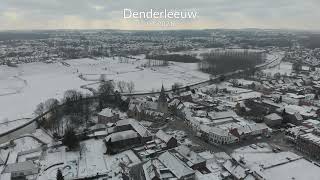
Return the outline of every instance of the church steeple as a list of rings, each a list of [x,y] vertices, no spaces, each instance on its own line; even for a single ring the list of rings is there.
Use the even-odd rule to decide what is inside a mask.
[[[163,84],[162,85],[160,95],[158,101],[158,109],[160,112],[167,113],[168,109],[168,105],[166,96],[165,91]]]
[[[162,86],[160,94],[158,101],[161,102],[159,101],[163,102],[167,102],[167,101],[164,88],[163,83]]]

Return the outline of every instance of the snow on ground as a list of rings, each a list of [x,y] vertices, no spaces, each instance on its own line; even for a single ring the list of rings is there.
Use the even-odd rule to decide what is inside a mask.
[[[22,124],[26,123],[32,120],[32,119],[27,118],[23,119],[14,120],[10,121],[6,118],[3,118],[1,122],[1,116],[0,118],[0,133],[2,133],[6,132],[10,129],[12,129],[21,125]]]
[[[84,88],[80,88],[84,86],[96,88],[100,85],[98,82],[102,73],[106,80],[113,80],[116,82],[121,80],[127,82],[132,81],[135,85],[135,92],[149,92],[152,90],[159,90],[162,83],[166,89],[170,89],[172,85],[177,82],[186,85],[204,81],[209,79],[209,75],[201,72],[197,70],[197,63],[186,63],[170,62],[170,66],[165,66],[144,68],[143,65],[149,61],[145,59],[137,60],[130,59],[125,63],[116,57],[114,58],[105,58],[96,60],[88,58],[64,61],[64,63],[57,62],[49,64],[38,62],[36,63],[22,64],[17,67],[0,66],[0,123],[6,121],[11,121],[17,119],[29,117],[34,117],[33,112],[38,104],[50,98],[62,98],[66,90],[73,89],[79,90],[85,93],[92,93]],[[237,89],[222,85],[220,88],[228,87],[231,90],[237,91]],[[9,123],[7,129],[13,128]],[[199,53],[208,50],[199,50]],[[83,79],[78,77],[82,75]]]
[[[122,152],[115,155],[107,155],[105,156],[106,168],[110,171],[114,172],[114,173],[122,171],[122,167],[120,166],[127,167],[131,167],[137,164],[141,163],[141,161],[137,156],[132,150],[128,150],[123,152]]]
[[[83,141],[80,146],[81,146],[81,156],[79,162],[79,171],[78,176],[82,177],[89,176],[93,176],[97,174],[98,173],[105,173],[107,172],[105,159],[103,153],[107,152],[106,151],[106,148],[103,142],[104,141],[92,139],[91,140]]]
[[[208,79],[209,75],[198,71],[196,62],[187,64],[181,63],[172,63],[167,67],[161,67],[141,68],[148,60],[129,60],[128,63],[121,63],[118,58],[106,58],[98,60],[90,59],[86,59],[70,60],[64,61],[65,65],[59,62],[49,64],[37,62],[37,63],[22,64],[17,68],[5,66],[0,66],[0,123],[4,121],[8,118],[9,121],[21,118],[29,117],[33,117],[33,112],[38,104],[50,98],[62,98],[66,90],[73,89],[79,90],[85,93],[90,93],[89,91],[81,88],[81,86],[97,82],[100,78],[101,74],[105,74],[106,79],[117,81],[122,80],[127,82],[132,81],[135,83],[135,90],[141,92],[149,92],[153,89],[157,90],[161,88],[161,82],[165,87],[169,89],[173,83],[178,82],[184,84],[188,84],[203,81]],[[78,78],[81,73],[85,79]],[[94,84],[95,88],[97,88],[99,84]]]
[[[266,69],[262,71],[268,74],[275,75],[273,74],[279,73],[283,75],[285,74],[290,75],[292,72],[292,63],[288,62],[281,62],[279,67],[279,65],[278,65],[274,67],[267,69]]]
[[[40,129],[35,129],[37,130],[33,133],[33,137],[34,136],[43,142],[50,145],[54,142],[53,137],[52,137],[45,132],[44,130]]]
[[[25,137],[23,138],[14,140],[14,142],[16,145],[13,149],[14,151],[18,153],[18,152],[32,150],[30,149],[35,149],[41,147],[42,144],[41,144],[37,141],[34,139],[30,137]]]
[[[160,90],[162,83],[166,89],[170,89],[173,84],[177,82],[183,84],[181,85],[186,85],[204,81],[209,79],[209,75],[201,72],[197,70],[197,63],[183,63],[173,62],[168,66],[162,67],[164,66],[144,68],[139,67],[147,62],[147,60],[143,60],[135,61],[134,64],[128,63],[120,63],[116,60],[110,63],[106,66],[107,72],[105,76],[107,80],[114,80],[114,82],[120,81],[124,81],[128,82],[132,81],[135,85],[135,92],[149,92],[152,90]],[[91,80],[89,83],[95,80],[99,80],[101,74],[96,74],[84,73],[84,78]],[[94,84],[87,86],[96,89],[100,84]]]
[[[285,151],[278,152],[276,153],[272,151],[272,148],[269,144],[261,143],[257,145],[244,146],[236,150],[230,155],[238,161],[241,159],[245,164],[245,166],[262,174],[266,179],[281,180],[290,180],[294,179],[298,180],[302,179],[315,180],[319,179],[319,173],[320,167],[308,161],[302,157],[295,154],[291,152]]]
[[[41,168],[38,180],[52,180],[56,179],[56,174],[58,169],[61,169],[63,174],[66,178],[72,178],[77,176],[78,168],[77,163],[78,165],[79,153],[80,152],[67,152],[65,151],[65,147],[58,147],[60,148],[46,150],[47,151],[44,156],[40,162],[40,166]]]
[[[50,98],[62,98],[65,91],[69,89],[80,89],[81,84],[82,85],[87,83],[79,78],[73,68],[67,67],[59,63],[50,64],[40,63],[31,63],[29,64],[23,64],[16,68],[4,66],[0,66],[1,80],[5,79],[6,82],[14,76],[16,76],[25,81],[26,85],[21,89],[17,92],[12,94],[0,96],[0,117],[9,119],[9,121],[21,118],[30,117],[31,118],[36,106],[40,103]],[[8,91],[3,91],[2,87],[0,94],[6,93]],[[20,82],[18,81],[15,86],[19,86]],[[9,83],[13,83],[17,81],[12,81]],[[10,86],[6,86],[8,87],[15,87],[12,85]],[[81,90],[87,92],[89,91]],[[7,85],[0,85],[5,86]]]

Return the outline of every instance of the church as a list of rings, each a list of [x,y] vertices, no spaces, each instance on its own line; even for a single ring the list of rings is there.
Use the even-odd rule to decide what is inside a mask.
[[[148,101],[145,99],[133,99],[130,101],[128,113],[127,113],[129,117],[139,120],[155,121],[162,120],[163,120],[167,117],[168,113],[168,103],[167,99],[163,85],[162,86],[158,100],[154,101]]]
[[[162,86],[159,98],[158,99],[157,106],[157,110],[160,112],[164,113],[168,113],[168,104],[165,92],[163,85]]]

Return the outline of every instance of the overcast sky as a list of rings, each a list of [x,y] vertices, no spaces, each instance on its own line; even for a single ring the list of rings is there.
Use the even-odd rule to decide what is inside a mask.
[[[0,30],[17,29],[167,29],[171,28],[178,29],[193,29],[216,28],[264,28],[281,29],[279,28],[293,29],[320,30],[320,0],[0,0]],[[156,9],[189,9],[196,10],[198,14],[197,18],[193,20],[183,21],[177,21],[173,27],[167,27],[156,25],[151,25],[139,20],[127,19],[123,19],[123,8],[129,8],[135,10],[147,11],[151,8]]]

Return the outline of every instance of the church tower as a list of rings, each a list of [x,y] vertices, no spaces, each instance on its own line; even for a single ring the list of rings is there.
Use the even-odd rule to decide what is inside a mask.
[[[162,112],[163,113],[167,113],[168,111],[168,104],[165,92],[163,85],[162,83],[162,86],[160,94],[158,101],[158,108],[157,106],[158,111]]]

